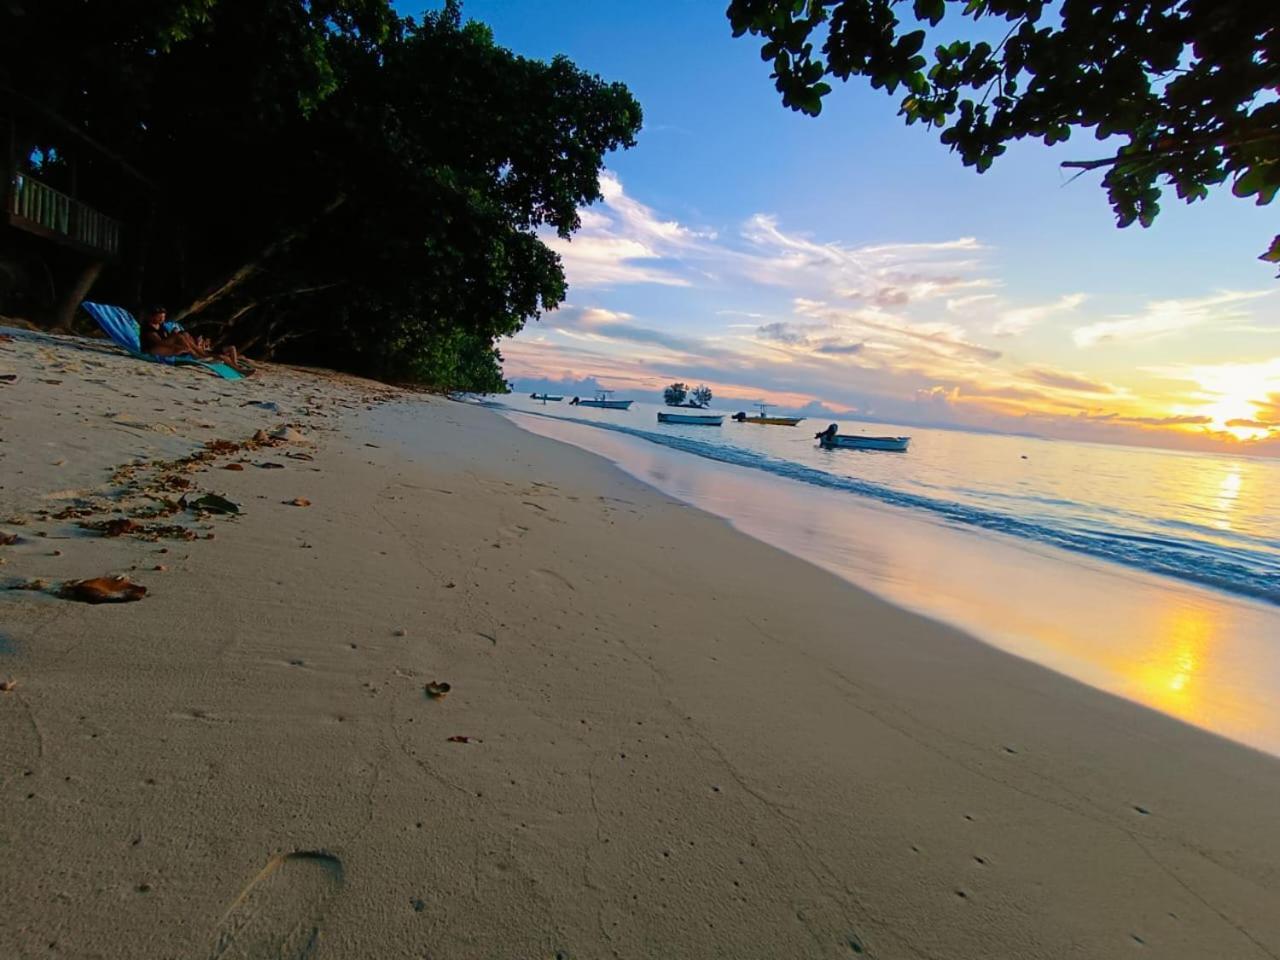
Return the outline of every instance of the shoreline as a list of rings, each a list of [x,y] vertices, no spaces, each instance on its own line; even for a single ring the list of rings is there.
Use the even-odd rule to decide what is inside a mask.
[[[26,346],[0,348],[21,378],[3,391],[3,458],[2,516],[27,508],[133,457],[177,457],[218,436],[295,422],[313,459],[269,469],[194,472],[196,483],[245,505],[241,518],[208,520],[216,540],[173,551],[142,602],[90,607],[36,594],[7,594],[0,672],[20,685],[0,698],[0,732],[11,745],[0,767],[0,954],[119,956],[226,956],[314,931],[315,957],[607,956],[1022,957],[1109,956],[1146,945],[1166,956],[1273,956],[1280,948],[1273,864],[1280,855],[1280,762],[1066,678],[895,606],[662,494],[595,456],[527,433],[487,410],[431,398],[371,405],[372,385],[267,367],[238,393],[181,372],[95,354],[105,386],[68,365],[66,345]],[[92,575],[154,564],[157,543],[76,537],[54,558],[35,541],[1,549],[4,577]],[[444,700],[422,693],[433,680],[452,684]]]
[[[738,464],[710,459],[611,430],[501,407],[499,412],[527,431],[592,452],[667,495],[727,520],[734,528],[895,604],[973,635],[985,643],[1061,674],[1271,755],[1280,757],[1280,716],[1274,709],[1280,652],[1268,639],[1280,633],[1280,610],[1270,604],[997,532],[945,525],[929,515],[808,484]]]

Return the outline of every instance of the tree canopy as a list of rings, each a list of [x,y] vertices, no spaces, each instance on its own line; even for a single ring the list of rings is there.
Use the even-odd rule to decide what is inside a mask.
[[[664,388],[663,395],[665,404],[669,406],[678,406],[684,403],[688,394],[688,388],[686,384],[682,382],[676,382]]]
[[[0,85],[48,108],[112,148],[156,183],[149,217],[136,217],[138,207],[107,212],[137,221],[135,270],[105,275],[95,296],[169,301],[174,313],[258,352],[458,389],[503,389],[497,341],[564,300],[566,284],[559,258],[539,237],[547,230],[567,237],[579,226],[578,209],[600,198],[599,173],[608,151],[633,146],[642,120],[639,106],[625,87],[584,72],[563,56],[546,63],[519,56],[498,45],[486,25],[464,21],[456,1],[417,20],[398,16],[386,0],[134,0],[117,4],[62,0],[15,0],[0,7]]]
[[[713,394],[711,389],[705,385],[699,385],[690,392],[690,397],[691,401],[703,407],[708,406],[713,398]]]
[[[1031,136],[1051,145],[1069,139],[1076,130],[1092,130],[1104,154],[1063,163],[1068,168],[1105,171],[1102,182],[1121,226],[1150,225],[1159,212],[1164,186],[1189,203],[1230,180],[1235,195],[1265,206],[1280,192],[1280,4],[1255,0],[913,0],[729,0],[728,16],[736,37],[749,32],[764,39],[760,50],[786,106],[816,116],[832,86],[826,80],[866,76],[874,87],[900,97],[900,116],[941,130],[941,140],[981,173],[1014,141]],[[1280,263],[1279,235],[1260,259]]]

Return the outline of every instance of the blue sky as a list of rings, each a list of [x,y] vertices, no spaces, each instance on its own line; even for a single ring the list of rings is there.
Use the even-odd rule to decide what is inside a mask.
[[[646,120],[636,149],[609,157],[606,202],[589,210],[581,235],[561,249],[571,287],[566,305],[502,347],[515,382],[572,382],[588,376],[639,396],[669,379],[706,379],[725,396],[768,396],[797,405],[814,399],[869,415],[1102,439],[1207,446],[1245,439],[1261,453],[1278,442],[1269,418],[1280,397],[1280,286],[1271,267],[1255,259],[1276,231],[1276,213],[1220,193],[1188,208],[1169,193],[1154,227],[1119,230],[1094,174],[1070,182],[1058,163],[1107,153],[1087,133],[1051,150],[1038,143],[1019,143],[979,177],[923,128],[902,125],[894,99],[864,83],[837,85],[817,119],[783,109],[752,37],[732,38],[721,2],[524,2],[472,0],[463,15],[489,23],[499,43],[537,59],[565,53],[581,67],[627,85],[643,105]],[[399,3],[402,12],[419,13],[423,4]]]

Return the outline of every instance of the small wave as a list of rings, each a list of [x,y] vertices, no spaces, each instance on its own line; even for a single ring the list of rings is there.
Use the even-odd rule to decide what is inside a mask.
[[[624,425],[528,411],[490,402],[486,404],[528,416],[578,424],[634,437],[711,460],[759,470],[814,486],[844,491],[896,507],[920,510],[958,525],[982,529],[1092,556],[1141,570],[1171,577],[1280,605],[1280,557],[1267,551],[1226,547],[1196,539],[1178,539],[1137,532],[1091,526],[1086,521],[1075,527],[1055,525],[1044,518],[1030,520],[929,496],[895,489],[865,480],[837,475],[757,451],[666,433],[658,433]]]

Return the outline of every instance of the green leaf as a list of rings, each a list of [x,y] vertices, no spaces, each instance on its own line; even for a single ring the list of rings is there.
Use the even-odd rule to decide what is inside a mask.
[[[1265,262],[1280,263],[1280,235],[1277,234],[1268,250],[1261,255],[1259,259]]]

